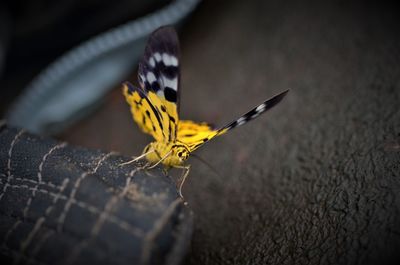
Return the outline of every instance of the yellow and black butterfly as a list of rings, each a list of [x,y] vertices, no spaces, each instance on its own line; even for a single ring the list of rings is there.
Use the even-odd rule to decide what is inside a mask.
[[[281,101],[288,91],[287,90],[265,101],[236,120],[218,129],[214,129],[206,123],[198,123],[188,120],[179,120],[179,83],[180,79],[179,62],[179,42],[175,29],[169,26],[164,26],[153,32],[149,38],[142,58],[139,63],[138,76],[140,87],[136,87],[127,82],[123,84],[123,93],[130,107],[134,120],[144,132],[152,135],[155,141],[147,145],[142,155],[127,163],[129,163],[145,157],[154,166],[160,163],[167,167],[183,168],[187,169],[184,179],[189,171],[189,166],[183,166],[190,154],[205,143],[215,137],[221,135],[234,128],[244,124],[270,109]]]

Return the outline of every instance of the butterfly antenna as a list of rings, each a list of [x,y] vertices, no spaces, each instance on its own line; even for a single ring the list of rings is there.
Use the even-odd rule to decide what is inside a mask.
[[[217,176],[222,178],[222,175],[210,164],[205,160],[199,156],[196,155],[192,153],[191,156],[197,159],[209,167],[209,170],[210,168],[212,172],[213,170],[213,174],[214,172]]]

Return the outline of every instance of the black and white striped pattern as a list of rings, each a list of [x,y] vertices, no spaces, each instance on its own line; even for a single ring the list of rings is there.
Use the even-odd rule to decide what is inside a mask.
[[[151,91],[155,92],[160,98],[164,98],[168,101],[178,104],[179,98],[179,80],[180,76],[179,69],[179,42],[176,32],[172,27],[166,26],[167,27],[162,27],[152,33],[147,43],[143,57],[139,64],[139,68],[138,73],[139,77],[139,81],[146,92]]]
[[[289,90],[287,90],[265,101],[261,104],[240,117],[240,118],[219,129],[217,135],[222,134],[232,129],[242,125],[254,119],[260,115],[273,107],[277,104],[285,97]]]

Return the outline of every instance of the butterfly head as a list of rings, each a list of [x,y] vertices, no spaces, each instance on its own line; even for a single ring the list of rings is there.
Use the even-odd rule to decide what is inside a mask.
[[[171,150],[172,152],[172,156],[176,158],[181,163],[182,163],[186,160],[187,160],[190,154],[190,153],[187,147],[183,145],[174,145]]]

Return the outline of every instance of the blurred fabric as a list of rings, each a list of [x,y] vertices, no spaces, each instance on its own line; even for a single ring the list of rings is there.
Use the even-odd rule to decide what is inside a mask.
[[[39,1],[35,0],[21,1],[6,0],[1,3],[0,7],[2,20],[7,19],[8,24],[2,23],[1,27],[7,27],[7,32],[2,31],[2,36],[7,36],[6,63],[2,73],[0,83],[2,88],[1,105],[1,112],[5,111],[11,101],[31,79],[47,65],[67,50],[104,31],[154,10],[166,1],[157,0],[145,1],[118,1],[118,3],[107,1],[72,1],[68,0],[52,1]]]
[[[127,77],[130,72],[134,69],[141,54],[147,38],[151,32],[163,25],[172,25],[179,26],[184,18],[188,16],[195,8],[200,0],[177,0],[175,1],[162,1],[149,13],[131,19],[115,26],[111,22],[104,26],[103,32],[95,34],[95,28],[89,28],[92,35],[89,39],[82,39],[78,45],[53,61],[43,69],[32,80],[19,94],[7,111],[5,116],[11,126],[22,127],[31,132],[46,135],[51,135],[61,131],[90,113],[101,101],[107,92]],[[38,42],[39,48],[35,47],[35,37],[30,43],[25,43],[26,53],[34,55],[44,53],[47,46],[51,46],[48,50],[53,51],[52,43],[42,39]],[[75,26],[84,29],[86,24],[75,25],[76,21],[69,23],[67,18],[59,22],[66,23],[58,28]],[[10,48],[18,50],[18,38],[12,35]],[[89,5],[88,9],[93,13],[100,12],[103,6]],[[52,32],[45,31],[44,37],[59,37]],[[12,65],[5,60],[7,69],[12,69]],[[148,5],[136,2],[140,9]],[[34,57],[30,58],[22,53],[22,57],[36,61]],[[76,12],[77,6],[72,6],[72,13]],[[37,31],[32,37],[40,35]],[[14,56],[11,50],[10,57]],[[102,26],[103,22],[97,24]],[[12,57],[10,60],[15,63]]]

